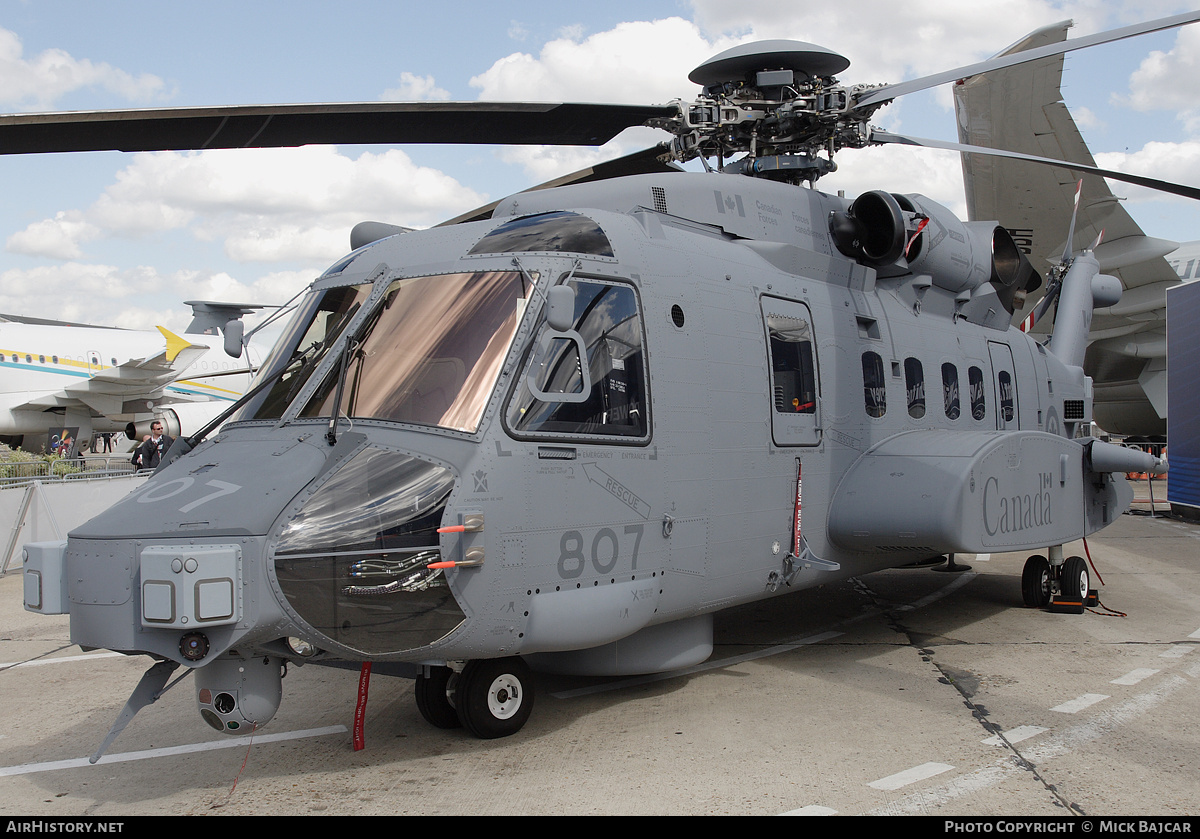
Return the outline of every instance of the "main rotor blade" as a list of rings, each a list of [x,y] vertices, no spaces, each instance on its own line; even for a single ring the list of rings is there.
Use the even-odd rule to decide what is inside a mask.
[[[974,64],[904,82],[872,89],[854,101],[854,107],[864,107],[882,103],[906,94],[987,72],[1046,57],[1140,35],[1181,26],[1200,21],[1200,11],[1194,11],[1096,34],[1072,39],[1017,53],[999,56]]]
[[[985,147],[894,134],[873,128],[868,142],[879,144],[896,144],[920,146],[1003,157],[1057,167],[1072,171],[1085,172],[1193,199],[1200,199],[1200,188],[1189,186],[1068,161]]]
[[[651,118],[677,116],[677,107],[568,103],[449,102],[364,103],[239,106],[21,114],[0,116],[0,154],[111,150],[140,151],[297,146],[311,144],[492,144],[601,145],[625,128],[642,125]]]

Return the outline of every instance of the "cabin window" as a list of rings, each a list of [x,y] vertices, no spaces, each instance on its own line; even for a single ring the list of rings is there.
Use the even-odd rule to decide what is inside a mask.
[[[610,242],[597,223],[588,217],[568,212],[553,212],[514,219],[503,224],[484,237],[469,251],[469,255],[499,253],[528,252],[570,252],[613,258],[614,253]]]
[[[919,419],[924,417],[926,412],[925,387],[922,365],[918,358],[907,357],[904,364],[906,387],[907,407],[910,418]]]
[[[575,316],[572,329],[580,339],[587,358],[579,357],[580,342],[552,333],[545,324],[534,340],[528,361],[508,407],[506,417],[508,429],[515,434],[596,435],[641,438],[648,437],[647,391],[640,310],[635,292],[629,285],[576,279],[567,284],[575,290]],[[530,386],[530,378],[541,393],[536,396]],[[554,399],[555,393],[571,398]]]
[[[997,380],[1001,415],[1004,422],[1011,422],[1014,418],[1014,390],[1012,377],[1009,371],[1001,370],[998,374]]]
[[[944,407],[945,416],[952,421],[960,418],[960,402],[959,379],[956,365],[948,362],[942,365],[942,372]]]
[[[969,392],[972,418],[977,421],[983,421],[986,417],[986,405],[983,374],[981,369],[976,366],[970,366],[968,372]]]
[[[865,406],[868,417],[875,418],[883,417],[886,412],[886,384],[884,366],[881,356],[877,353],[870,351],[863,353],[862,360]]]

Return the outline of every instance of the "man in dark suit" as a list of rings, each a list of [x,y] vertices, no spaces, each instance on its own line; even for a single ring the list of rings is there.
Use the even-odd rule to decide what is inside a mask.
[[[150,469],[157,468],[162,458],[175,440],[164,433],[162,420],[155,419],[151,426],[151,435],[135,450],[132,460],[137,469]]]

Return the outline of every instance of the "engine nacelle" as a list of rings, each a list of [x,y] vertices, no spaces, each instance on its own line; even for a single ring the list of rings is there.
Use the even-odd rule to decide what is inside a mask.
[[[962,222],[948,209],[919,194],[893,195],[879,190],[859,195],[845,213],[835,213],[829,223],[838,250],[863,264],[875,267],[881,277],[920,274],[929,276],[933,285],[955,294],[975,289],[989,282],[994,286],[997,297],[1010,314],[1023,305],[1023,296],[1040,285],[1040,278],[1007,231],[994,222]]]

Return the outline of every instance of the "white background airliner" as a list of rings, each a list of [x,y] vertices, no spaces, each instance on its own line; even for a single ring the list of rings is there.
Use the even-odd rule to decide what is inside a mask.
[[[244,393],[259,360],[256,352],[247,347],[239,359],[225,354],[221,335],[187,333],[180,337],[160,327],[156,332],[96,327],[0,322],[0,439],[35,452],[66,428],[78,428],[78,442],[85,446],[94,433],[124,432],[132,422],[137,440],[148,431],[151,419],[162,418],[171,437],[193,433]]]

